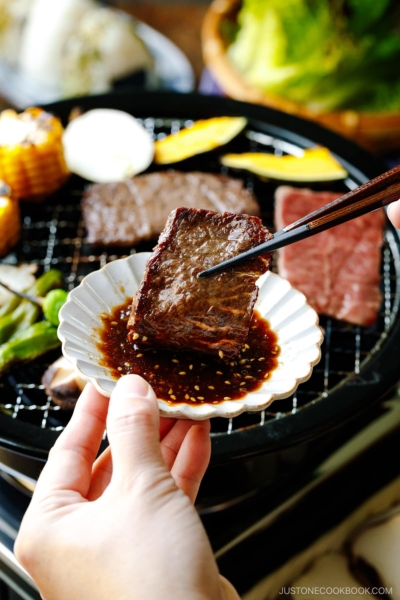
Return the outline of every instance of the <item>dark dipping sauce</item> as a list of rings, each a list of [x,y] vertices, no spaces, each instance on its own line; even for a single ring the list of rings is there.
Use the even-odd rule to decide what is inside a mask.
[[[97,345],[103,357],[100,364],[110,369],[112,376],[116,379],[125,374],[139,374],[151,384],[158,398],[165,400],[172,404],[185,403],[211,403],[216,404],[225,400],[234,400],[242,398],[249,392],[257,390],[269,377],[278,364],[279,348],[276,335],[270,328],[269,323],[255,311],[253,315],[248,337],[238,356],[229,360],[219,356],[189,351],[177,351],[159,347],[144,347],[128,341],[126,327],[130,312],[131,300],[115,308],[112,314],[101,314],[102,325],[99,331],[101,340]]]

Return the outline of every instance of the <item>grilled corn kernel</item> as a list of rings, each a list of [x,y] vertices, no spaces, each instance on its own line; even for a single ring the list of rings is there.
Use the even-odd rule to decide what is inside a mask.
[[[64,158],[62,140],[63,128],[59,119],[39,108],[30,108],[19,114],[10,109],[3,111],[0,115],[0,177],[10,186],[14,199],[41,199],[57,190],[64,182],[69,174]]]
[[[4,185],[0,181],[0,256],[6,255],[17,242],[19,240],[21,227],[19,206],[18,201],[12,199],[8,196],[9,190],[6,185]]]

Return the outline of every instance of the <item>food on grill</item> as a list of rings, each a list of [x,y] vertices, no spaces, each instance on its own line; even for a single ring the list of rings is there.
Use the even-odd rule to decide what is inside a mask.
[[[42,308],[45,319],[54,325],[59,325],[59,312],[65,303],[67,299],[68,294],[65,290],[61,289],[53,289],[47,293],[40,303]]]
[[[209,151],[227,143],[243,130],[247,123],[247,119],[243,117],[217,117],[209,119],[197,121],[192,125],[170,135],[163,139],[156,141],[155,146],[155,162],[161,164],[169,164],[181,161],[192,156]]]
[[[238,154],[230,154],[224,155],[221,159],[221,163],[226,166],[239,169],[245,169],[258,175],[272,179],[285,180],[295,182],[306,182],[329,181],[346,178],[347,172],[325,147],[314,147],[316,148],[306,149],[302,156],[285,155],[281,156],[269,153],[253,152]]]
[[[61,357],[50,365],[43,375],[42,380],[42,385],[44,386],[45,392],[55,404],[66,410],[72,410],[87,382],[82,379],[74,366],[66,358]]]
[[[146,169],[152,161],[154,153],[154,143],[151,136],[136,118],[125,112],[112,109],[93,109],[71,120],[64,131],[63,140],[66,163],[71,171],[90,181],[101,183],[120,181],[130,177]]]
[[[294,591],[291,595],[292,600],[310,600],[318,597],[318,590],[325,589],[324,598],[335,598],[344,600],[350,596],[345,593],[329,593],[328,590],[339,589],[352,589],[351,599],[360,600],[375,597],[368,593],[353,593],[361,587],[359,582],[354,576],[351,571],[347,557],[341,553],[333,553],[322,556],[313,563],[309,570],[292,582],[290,586]]]
[[[102,356],[101,365],[108,368],[112,376],[117,379],[126,374],[138,374],[150,382],[158,398],[173,403],[184,403],[209,404],[221,402],[225,400],[238,400],[259,389],[265,384],[274,370],[278,366],[279,348],[277,335],[271,330],[269,323],[254,311],[248,335],[238,355],[228,361],[216,354],[206,354],[188,350],[183,352],[169,348],[139,346],[127,340],[126,324],[130,311],[132,302],[128,300],[125,304],[115,307],[111,313],[101,314],[102,326],[99,332],[100,341],[96,346]],[[268,394],[264,400],[268,403]]]
[[[209,278],[197,278],[199,272],[264,242],[271,236],[258,217],[227,213],[221,214],[207,210],[188,208],[179,208],[171,213],[157,245],[147,264],[142,282],[134,298],[128,327],[131,331],[130,339],[138,344],[153,344],[183,350],[188,349],[218,355],[222,358],[229,358],[238,355],[245,342],[258,293],[256,281],[268,268],[269,256],[261,256],[248,261],[244,264]]]
[[[33,286],[36,280],[34,274],[37,270],[37,265],[25,263],[15,266],[4,264],[0,264],[0,283],[4,283],[15,290],[22,292]],[[1,286],[0,287],[0,316],[2,315],[3,307],[9,302],[15,298],[13,294]]]
[[[13,296],[0,310],[0,345],[28,327],[38,319],[42,313],[41,307],[27,300],[23,300],[17,296]],[[33,297],[44,297],[50,290],[61,287],[63,281],[63,277],[61,272],[57,270],[51,269],[38,278],[33,286],[28,290],[28,294]]]
[[[170,212],[178,207],[200,208],[221,212],[244,213],[254,215],[259,214],[259,207],[252,193],[243,187],[243,182],[226,176],[197,172],[186,173],[176,172],[160,172],[139,176],[123,182],[90,186],[83,197],[83,214],[88,233],[88,241],[93,244],[127,246],[132,246],[143,240],[155,239],[161,233]]]
[[[63,127],[59,119],[39,108],[29,108],[20,114],[11,109],[3,111],[0,116],[0,177],[11,187],[13,198],[29,200],[39,200],[59,189],[70,174],[65,163],[62,142]]]
[[[11,191],[9,187],[1,182],[0,183],[0,256],[5,256],[19,240],[21,228],[20,213],[18,201],[10,197]]]
[[[22,300],[17,296],[12,296],[9,301],[0,308],[0,375],[18,362],[31,360],[53,348],[57,348],[60,343],[57,336],[57,327],[46,321],[38,321],[42,315],[41,307],[27,300]],[[43,297],[52,289],[61,287],[63,280],[62,272],[52,269],[42,275],[28,291],[29,295]]]
[[[2,375],[12,367],[21,362],[31,361],[52,349],[57,348],[60,344],[57,333],[57,327],[53,326],[47,321],[38,321],[14,335],[7,342],[0,345],[0,376]]]
[[[400,600],[400,573],[399,566],[400,544],[400,513],[398,512],[379,524],[372,524],[364,529],[356,538],[352,545],[352,554],[354,559],[361,561],[368,567],[373,570],[379,579],[379,582],[382,586],[393,589],[389,596],[395,600]]]
[[[327,315],[359,325],[368,326],[374,323],[377,317],[382,298],[380,290],[380,249],[383,243],[384,211],[375,211],[304,240],[288,246],[279,251],[278,268],[280,275],[288,279],[292,285],[304,293],[310,303],[318,313]],[[287,186],[280,186],[276,192],[276,225],[278,230],[338,198],[340,194],[329,192],[315,192],[309,189],[298,189]]]

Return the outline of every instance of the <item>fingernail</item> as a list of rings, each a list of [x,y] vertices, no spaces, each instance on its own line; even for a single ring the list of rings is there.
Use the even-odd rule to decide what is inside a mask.
[[[118,380],[116,388],[119,394],[123,394],[128,396],[141,397],[147,397],[149,392],[149,385],[143,378],[138,375],[127,375],[122,377]]]

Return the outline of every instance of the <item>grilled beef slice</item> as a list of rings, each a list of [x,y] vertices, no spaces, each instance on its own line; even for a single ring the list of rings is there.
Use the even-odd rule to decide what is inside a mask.
[[[199,272],[247,250],[268,240],[270,235],[258,217],[226,213],[220,214],[212,211],[192,208],[179,208],[171,213],[157,245],[146,266],[143,280],[133,301],[128,327],[131,331],[129,338],[139,344],[144,343],[184,350],[189,349],[230,358],[238,354],[247,336],[258,292],[256,280],[268,270],[269,255],[261,256],[207,278],[197,278]]]
[[[227,176],[196,172],[187,173],[175,172],[159,172],[139,176],[118,183],[95,184],[89,187],[84,195],[82,203],[84,219],[88,233],[89,244],[131,246],[145,240],[156,239],[162,231],[170,212],[179,207],[201,208],[221,212],[243,213],[254,215],[259,215],[259,207],[252,193],[244,188],[242,181]]]

